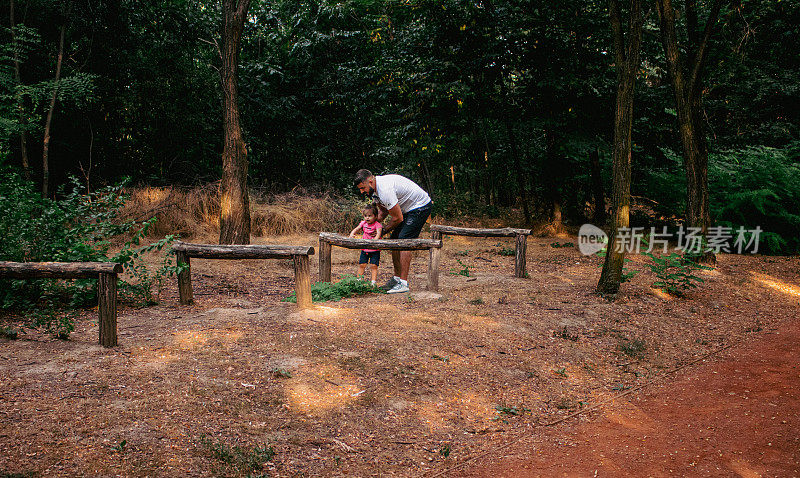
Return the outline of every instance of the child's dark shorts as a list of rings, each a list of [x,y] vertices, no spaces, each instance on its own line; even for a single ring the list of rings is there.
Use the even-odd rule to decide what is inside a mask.
[[[371,263],[369,264],[379,265],[380,255],[380,251],[366,252],[362,250],[360,255],[359,264],[364,264]]]

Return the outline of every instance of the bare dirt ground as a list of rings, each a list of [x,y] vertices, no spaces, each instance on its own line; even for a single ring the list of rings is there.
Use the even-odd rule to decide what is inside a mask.
[[[30,333],[15,341],[0,340],[0,473],[28,476],[341,476],[458,476],[493,468],[492,458],[521,455],[515,444],[543,443],[556,448],[547,463],[573,450],[582,437],[605,436],[577,430],[583,422],[602,419],[599,410],[552,428],[545,425],[654,379],[668,387],[697,374],[695,365],[672,375],[668,371],[726,345],[768,343],[782,324],[797,318],[800,307],[800,259],[721,255],[717,270],[701,273],[706,282],[685,298],[674,298],[649,288],[654,276],[642,271],[613,303],[594,295],[600,259],[582,256],[575,247],[559,247],[575,238],[530,238],[527,257],[530,279],[513,279],[513,258],[498,253],[514,244],[509,240],[446,237],[439,296],[423,292],[427,258],[421,253],[413,263],[412,294],[359,296],[298,313],[293,304],[279,302],[293,289],[292,265],[283,261],[192,261],[196,305],[177,306],[177,286],[170,282],[158,307],[119,309],[120,347],[105,350],[97,344],[96,310],[83,313],[69,342]],[[357,252],[334,247],[334,275],[355,272]],[[658,391],[649,387],[624,397],[638,408],[638,400],[658,402]],[[315,235],[272,238],[262,243],[316,244]],[[656,431],[662,415],[678,405],[644,407]],[[796,418],[773,414],[780,420],[797,436]],[[709,385],[743,395],[739,383]],[[656,457],[668,456],[675,444],[665,440],[663,450],[652,451]],[[710,393],[708,406],[725,414],[722,404]],[[381,273],[384,280],[390,272],[388,255],[382,257]],[[797,459],[783,448],[774,448],[782,460]],[[740,461],[755,470],[761,465],[748,455]],[[784,407],[780,393],[768,403]],[[267,446],[274,450],[272,461],[265,460]],[[497,470],[514,470],[517,465],[505,463]],[[629,268],[643,269],[638,256]],[[469,266],[470,276],[457,274]]]
[[[569,422],[526,436],[502,453],[476,462],[474,466],[458,473],[464,476],[510,477],[517,476],[692,476],[789,477],[800,475],[800,321],[794,319],[752,341],[746,341],[696,368],[682,370],[677,380],[649,388],[636,396],[621,398],[605,408],[588,423]]]

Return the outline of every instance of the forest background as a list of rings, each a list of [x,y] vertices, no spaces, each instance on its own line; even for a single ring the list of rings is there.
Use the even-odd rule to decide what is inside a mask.
[[[439,215],[499,217],[511,208],[522,212],[518,222],[582,223],[591,220],[602,223],[611,193],[611,165],[616,81],[612,31],[606,1],[377,1],[311,2],[251,0],[243,27],[238,75],[241,126],[247,150],[249,188],[258,195],[291,192],[352,196],[351,176],[358,168],[408,175],[432,193]],[[222,6],[219,2],[188,0],[13,0],[2,7],[3,28],[0,39],[0,148],[5,184],[15,189],[34,188],[55,199],[67,197],[71,177],[91,192],[126,178],[138,186],[204,186],[221,179],[223,149],[221,67]],[[707,47],[701,87],[702,133],[708,141],[711,224],[763,228],[761,253],[796,253],[800,245],[800,115],[800,3],[783,1],[688,2],[676,4],[680,45],[720,7]],[[643,31],[633,119],[632,192],[636,203],[630,225],[679,225],[686,211],[686,182],[675,101],[662,46],[657,8],[644,1]],[[31,180],[22,187],[8,178],[15,174]]]

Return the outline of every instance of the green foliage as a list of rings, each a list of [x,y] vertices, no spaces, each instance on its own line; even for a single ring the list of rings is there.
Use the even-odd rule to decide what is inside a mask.
[[[712,215],[719,224],[737,228],[741,226],[750,231],[758,225],[762,230],[759,252],[773,254],[800,253],[800,142],[783,149],[761,146],[712,154],[709,159],[709,183],[715,197],[711,207]]]
[[[503,247],[497,251],[498,254],[502,256],[515,256],[516,252],[514,248]]]
[[[9,326],[2,326],[0,329],[0,337],[12,340],[16,340],[18,337],[18,331],[13,328]]]
[[[112,450],[120,454],[125,452],[126,450],[127,444],[127,440],[123,439],[122,441],[112,447]]]
[[[451,452],[451,445],[446,443],[442,445],[439,449],[439,454],[445,458],[449,457],[449,456]]]
[[[458,275],[468,277],[470,277],[471,271],[471,267],[463,263],[460,259],[456,259],[458,263],[462,268],[460,269],[454,269],[449,273],[453,275]]]
[[[626,339],[619,342],[618,349],[624,354],[629,357],[636,359],[641,359],[643,358],[647,348],[647,345],[645,341],[641,339],[636,338],[631,340]]]
[[[524,415],[524,413],[532,411],[531,410],[523,407],[511,406],[512,407],[504,406],[495,406],[494,408],[500,416],[494,419],[498,419],[502,416],[517,416]]]
[[[292,374],[289,371],[279,368],[276,367],[271,370],[272,375],[276,377],[277,378],[292,378]]]
[[[258,445],[252,448],[242,448],[236,445],[230,446],[221,441],[215,441],[203,435],[200,439],[201,443],[211,455],[215,459],[231,467],[236,471],[241,474],[254,472],[261,469],[265,463],[272,461],[275,455],[275,451],[272,446],[262,445]]]
[[[126,199],[122,191],[122,184],[107,187],[86,195],[75,178],[70,192],[61,191],[61,200],[43,199],[30,182],[23,180],[18,173],[0,164],[0,208],[4,213],[0,218],[0,259],[19,262],[82,262],[86,261],[115,262],[120,263],[130,279],[121,282],[120,290],[123,296],[149,304],[156,302],[152,293],[153,285],[161,286],[165,277],[181,270],[172,264],[173,256],[165,255],[160,268],[150,272],[141,260],[142,254],[160,250],[174,240],[174,235],[144,246],[140,244],[152,223],[152,219],[143,223],[119,220],[119,212]],[[0,307],[34,311],[25,315],[29,318],[24,327],[45,330],[60,338],[67,338],[74,329],[74,313],[68,312],[63,308],[93,306],[97,301],[97,280],[83,279],[70,281],[42,279],[38,280],[3,280],[0,289]],[[124,242],[119,253],[110,255],[109,250],[113,238],[133,233],[131,238]]]
[[[650,258],[650,262],[644,264],[656,275],[657,279],[652,285],[670,294],[681,296],[691,289],[697,287],[698,283],[705,282],[702,278],[695,274],[700,270],[709,270],[710,268],[703,266],[681,254],[674,252],[667,255],[658,255],[648,252],[641,253]]]
[[[312,297],[312,302],[338,301],[344,298],[371,293],[385,293],[385,291],[379,287],[373,286],[370,281],[361,278],[353,275],[344,275],[338,283],[320,282],[313,283],[311,287]],[[282,301],[296,303],[296,292],[291,294]]]

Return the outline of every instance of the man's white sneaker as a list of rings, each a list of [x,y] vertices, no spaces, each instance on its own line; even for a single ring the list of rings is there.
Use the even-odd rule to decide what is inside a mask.
[[[409,292],[409,288],[407,284],[408,283],[404,284],[402,282],[398,282],[392,288],[387,291],[388,294],[400,293]]]
[[[395,287],[398,283],[397,279],[393,276],[387,283],[380,287],[383,289],[387,291]]]

